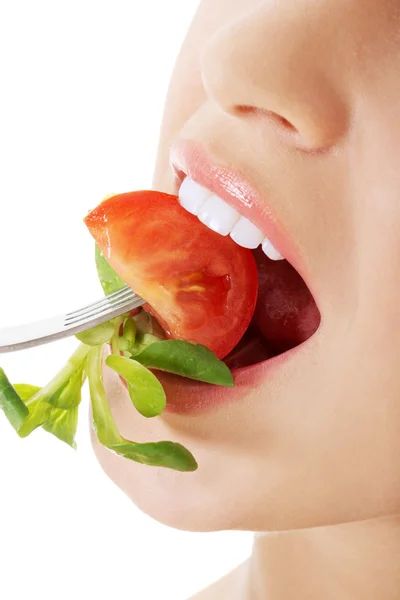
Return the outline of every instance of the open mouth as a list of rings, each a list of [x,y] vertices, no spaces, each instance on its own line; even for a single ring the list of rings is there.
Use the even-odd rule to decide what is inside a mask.
[[[161,328],[159,338],[166,337],[202,345],[225,362],[232,372],[234,386],[213,385],[160,370],[156,375],[163,385],[167,399],[166,410],[180,412],[195,410],[242,398],[263,386],[276,370],[305,354],[302,349],[319,328],[321,317],[317,304],[319,295],[307,270],[307,261],[302,249],[287,234],[274,211],[268,206],[264,195],[248,183],[241,173],[211,162],[198,145],[187,140],[182,140],[171,149],[171,162],[176,174],[175,194],[150,190],[121,194],[103,202],[86,217],[85,223],[112,268],[147,303],[143,308],[155,318]]]
[[[294,268],[286,260],[274,261],[270,259],[259,248],[252,251],[257,263],[259,278],[259,288],[256,309],[249,328],[238,344],[224,360],[230,369],[237,369],[259,363],[279,355],[298,346],[309,339],[318,329],[321,320],[321,316],[315,301],[305,282]]]
[[[217,174],[215,168],[208,176],[198,155],[192,163],[195,167],[190,169],[190,161],[185,163],[185,171],[181,168],[183,161],[176,158],[173,162],[176,175],[176,193],[183,208],[195,215],[206,226],[223,236],[229,235],[235,243],[252,251],[258,270],[258,297],[255,311],[249,327],[234,349],[223,360],[231,370],[242,369],[268,360],[297,347],[311,337],[318,330],[321,320],[321,315],[314,298],[304,279],[286,258],[277,250],[272,242],[251,219],[253,210],[248,201],[246,208],[246,217],[242,212],[240,202],[228,203],[213,191],[194,180],[192,174],[198,179],[211,183],[210,187],[221,189],[221,177],[215,186],[213,179]],[[222,179],[223,185],[226,180],[226,174]],[[230,194],[233,187],[230,179]]]

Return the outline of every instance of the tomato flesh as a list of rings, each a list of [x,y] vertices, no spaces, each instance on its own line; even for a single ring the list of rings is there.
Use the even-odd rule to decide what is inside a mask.
[[[106,199],[85,218],[86,225],[109,263],[120,277],[149,304],[145,308],[157,318],[168,337],[204,344],[220,358],[224,358],[237,344],[249,326],[256,306],[258,286],[258,275],[255,260],[251,251],[240,247],[229,237],[224,237],[207,228],[194,216],[181,207],[176,196],[154,191],[142,191],[120,194]]]

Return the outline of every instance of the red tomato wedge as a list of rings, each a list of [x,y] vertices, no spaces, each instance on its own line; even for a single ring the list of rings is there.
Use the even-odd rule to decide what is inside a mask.
[[[176,196],[154,191],[140,191],[121,194],[107,198],[85,218],[85,223],[109,263],[120,277],[150,305],[145,308],[157,318],[168,337],[205,345],[220,358],[224,357],[236,346],[248,327],[255,309],[258,287],[258,276],[256,264],[251,251],[240,247],[229,237],[224,237],[214,232],[201,223],[198,218],[181,207]]]

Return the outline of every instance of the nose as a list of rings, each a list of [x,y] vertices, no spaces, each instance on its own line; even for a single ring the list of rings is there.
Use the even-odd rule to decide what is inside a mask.
[[[274,122],[290,144],[306,150],[326,149],[336,144],[345,133],[348,125],[348,109],[341,79],[338,57],[328,39],[333,26],[327,27],[316,16],[305,10],[302,2],[288,2],[288,9],[282,8],[286,3],[261,3],[256,8],[215,31],[204,47],[201,57],[201,72],[204,87],[211,100],[225,113],[241,119],[255,118]]]

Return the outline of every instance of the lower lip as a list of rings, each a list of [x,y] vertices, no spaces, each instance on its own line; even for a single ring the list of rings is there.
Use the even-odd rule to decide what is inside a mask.
[[[163,386],[167,397],[167,405],[165,411],[171,413],[183,414],[188,413],[197,413],[220,405],[227,402],[233,402],[253,391],[268,381],[282,365],[293,358],[307,342],[304,343],[282,354],[258,364],[232,370],[235,387],[229,388],[199,382],[183,378],[167,373],[159,371],[153,371]]]

